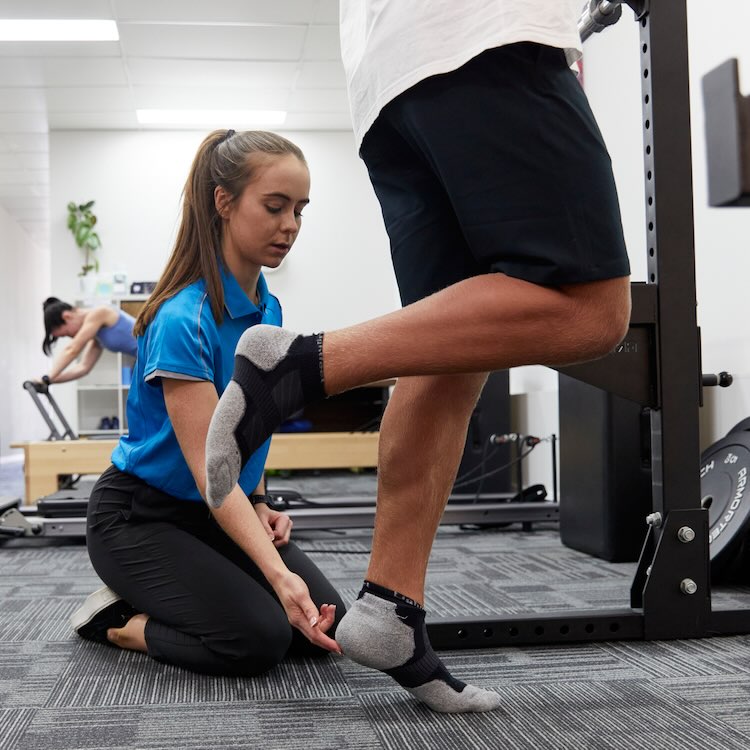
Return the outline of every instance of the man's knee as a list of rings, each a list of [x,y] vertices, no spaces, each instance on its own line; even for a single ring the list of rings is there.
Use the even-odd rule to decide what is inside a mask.
[[[631,306],[630,283],[627,277],[582,285],[578,288],[568,288],[572,305],[571,313],[578,353],[581,361],[603,357],[613,351],[626,335],[629,327]]]

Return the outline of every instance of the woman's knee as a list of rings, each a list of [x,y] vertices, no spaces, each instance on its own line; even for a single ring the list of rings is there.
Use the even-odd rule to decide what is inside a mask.
[[[257,677],[274,668],[286,655],[292,643],[292,637],[291,626],[271,636],[258,641],[247,637],[234,639],[221,645],[218,653],[227,665],[227,673],[239,677]]]
[[[273,628],[258,628],[254,624],[230,634],[225,634],[210,645],[211,650],[227,665],[227,674],[250,677],[265,673],[279,664],[288,652],[292,642],[292,630],[290,625],[286,622]]]

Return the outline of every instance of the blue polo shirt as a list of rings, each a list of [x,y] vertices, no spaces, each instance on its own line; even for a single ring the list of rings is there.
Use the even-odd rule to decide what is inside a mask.
[[[128,434],[122,437],[112,455],[112,463],[121,470],[137,476],[152,486],[177,498],[194,501],[203,500],[180,448],[166,409],[161,381],[162,377],[213,382],[220,397],[231,379],[236,345],[243,332],[249,327],[260,323],[281,326],[282,314],[278,299],[270,294],[262,273],[258,282],[259,306],[253,304],[227,269],[221,269],[225,300],[224,321],[219,325],[215,322],[203,279],[193,283],[162,304],[142,335],[137,337],[138,349],[127,405]],[[239,485],[249,495],[257,486],[261,478],[270,444],[270,438],[250,458],[240,474]]]

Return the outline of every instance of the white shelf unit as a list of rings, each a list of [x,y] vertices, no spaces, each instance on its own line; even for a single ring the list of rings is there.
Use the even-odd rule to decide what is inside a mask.
[[[84,377],[77,380],[77,400],[78,434],[83,437],[92,435],[117,437],[127,432],[127,417],[126,406],[129,389],[129,382],[123,378],[125,368],[130,368],[131,374],[135,359],[127,355],[104,350],[99,360],[90,373]],[[122,308],[135,318],[147,297],[139,295],[106,300],[88,301],[80,304],[84,306],[92,306],[106,304]],[[109,420],[109,426],[102,426],[102,419]]]

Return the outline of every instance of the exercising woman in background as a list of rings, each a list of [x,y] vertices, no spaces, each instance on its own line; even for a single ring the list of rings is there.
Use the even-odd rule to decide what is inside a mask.
[[[45,331],[43,350],[48,357],[51,353],[51,346],[58,338],[67,337],[71,339],[55,360],[49,372],[40,379],[47,384],[66,382],[80,378],[89,373],[99,359],[104,350],[119,352],[135,357],[137,352],[136,340],[133,334],[134,318],[123,311],[105,305],[92,308],[75,307],[54,297],[50,297],[43,302]],[[73,363],[80,357],[80,361]]]

